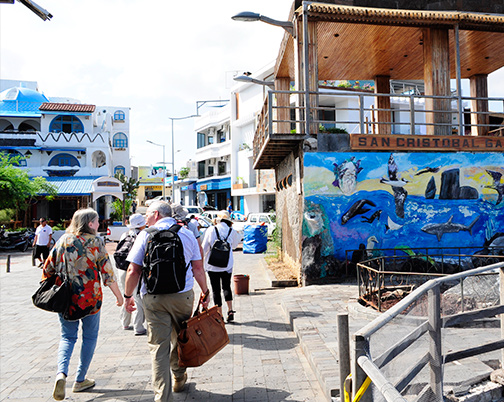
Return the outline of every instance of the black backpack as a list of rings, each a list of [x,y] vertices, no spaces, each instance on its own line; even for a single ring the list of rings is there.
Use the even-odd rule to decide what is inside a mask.
[[[143,277],[149,294],[167,294],[181,292],[185,287],[186,272],[189,265],[185,261],[183,245],[178,233],[182,226],[176,224],[165,230],[160,230],[154,227],[146,229],[148,236],[143,264]]]
[[[129,231],[127,235],[119,242],[113,255],[117,268],[123,270],[128,270],[129,263],[126,259],[136,239],[137,233],[133,230],[134,231]]]
[[[231,249],[231,247],[227,240],[231,233],[232,229],[230,226],[229,231],[225,239],[221,239],[217,227],[215,227],[215,230],[217,238],[211,248],[208,263],[214,266],[223,268],[227,267],[229,260]]]

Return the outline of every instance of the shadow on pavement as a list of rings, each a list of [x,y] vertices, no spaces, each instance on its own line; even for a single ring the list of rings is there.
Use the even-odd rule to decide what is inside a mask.
[[[292,349],[296,347],[298,343],[297,337],[283,338],[277,338],[265,336],[257,334],[229,334],[230,344],[237,345],[241,345],[245,348],[260,350],[288,350]]]

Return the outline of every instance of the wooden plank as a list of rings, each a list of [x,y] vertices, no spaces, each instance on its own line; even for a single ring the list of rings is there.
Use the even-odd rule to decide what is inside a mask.
[[[452,327],[452,326],[467,322],[471,322],[478,319],[496,316],[504,313],[504,305],[497,306],[481,309],[475,310],[454,315],[448,316],[443,317],[442,322],[443,328]]]
[[[416,328],[387,350],[379,356],[372,361],[380,368],[386,365],[400,353],[406,349],[424,334],[428,329],[428,322],[424,322],[424,323]]]
[[[486,125],[484,126],[471,126],[471,135],[476,136],[480,136],[487,135],[489,130],[489,115],[487,114],[489,110],[488,100],[475,100],[471,100],[471,111],[476,112],[486,112],[485,114],[475,113],[471,113],[471,125]],[[470,96],[476,98],[488,98],[488,91],[487,74],[478,74],[480,75],[475,75],[470,78]]]
[[[445,151],[478,152],[500,152],[504,151],[504,138],[498,137],[490,137],[460,136],[456,135],[444,136],[410,135],[392,135],[388,136],[382,135],[350,134],[350,147],[354,150],[371,150],[378,151],[382,150],[401,151]]]

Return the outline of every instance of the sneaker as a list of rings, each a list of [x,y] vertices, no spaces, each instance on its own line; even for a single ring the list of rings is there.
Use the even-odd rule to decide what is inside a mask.
[[[61,401],[65,399],[66,376],[64,373],[59,373],[56,377],[56,379],[53,392],[53,398],[57,401]]]
[[[74,392],[81,392],[95,386],[95,381],[91,379],[85,379],[84,381],[80,382],[74,382],[72,390]]]
[[[147,334],[147,330],[145,328],[143,331],[135,332],[135,334],[133,335],[138,336],[142,336]]]
[[[174,378],[173,391],[173,392],[177,393],[182,392],[184,387],[187,380],[187,373],[183,373],[185,374],[180,378]]]
[[[123,330],[133,330],[133,326],[123,326]]]
[[[234,321],[234,314],[236,311],[231,310],[229,311],[228,312],[227,322],[229,323],[233,321]]]

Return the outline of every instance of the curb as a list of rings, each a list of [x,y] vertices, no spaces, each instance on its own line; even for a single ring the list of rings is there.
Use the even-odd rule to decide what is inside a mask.
[[[272,287],[298,287],[298,281],[294,279],[290,280],[279,280],[275,277],[274,273],[270,270],[267,263],[263,260],[263,265]]]

